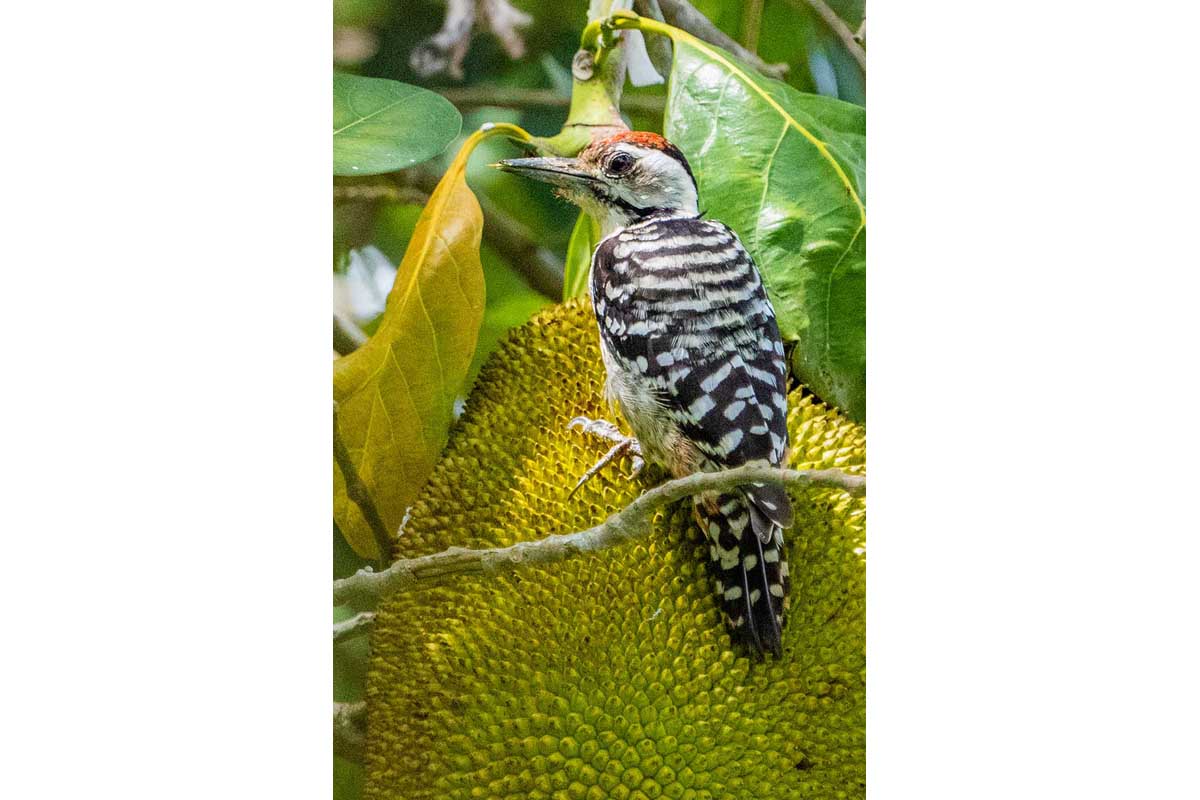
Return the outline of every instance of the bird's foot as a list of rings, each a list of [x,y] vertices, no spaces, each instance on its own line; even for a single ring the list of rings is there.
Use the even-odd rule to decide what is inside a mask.
[[[594,420],[581,416],[573,419],[568,423],[568,428],[573,429],[577,427],[583,432],[614,442],[612,446],[599,461],[586,471],[569,493],[568,498],[572,497],[575,493],[602,469],[619,456],[630,455],[632,466],[632,476],[636,477],[641,472],[645,465],[640,445],[636,438],[622,434],[615,424],[602,419]]]

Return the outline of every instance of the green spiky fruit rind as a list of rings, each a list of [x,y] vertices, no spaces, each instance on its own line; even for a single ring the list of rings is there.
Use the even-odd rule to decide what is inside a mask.
[[[447,586],[390,596],[379,607],[367,688],[368,718],[365,797],[410,800],[421,798],[851,798],[865,795],[864,501],[829,489],[795,493],[796,523],[785,535],[793,580],[783,659],[758,662],[732,650],[706,566],[708,556],[686,503],[656,516],[653,533],[638,542],[502,575],[469,577]],[[614,463],[568,501],[573,482],[603,453],[606,444],[566,428],[573,416],[610,417],[602,398],[603,371],[592,312],[581,302],[551,308],[517,331],[484,367],[468,406],[397,544],[397,556],[412,557],[456,546],[491,547],[587,528],[628,504],[651,485],[652,478],[628,479],[628,461]],[[798,391],[790,397],[791,466],[864,472],[864,430]]]

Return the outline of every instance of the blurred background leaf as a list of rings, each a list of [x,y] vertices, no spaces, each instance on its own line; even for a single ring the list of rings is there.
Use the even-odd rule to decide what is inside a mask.
[[[462,118],[455,106],[436,93],[395,81],[364,77],[335,72],[333,76],[333,171],[335,175],[371,175],[403,169],[425,161],[443,151],[461,130]]]
[[[564,267],[564,283],[563,300],[588,295],[588,279],[592,255],[600,239],[600,228],[592,217],[581,211],[571,235]]]

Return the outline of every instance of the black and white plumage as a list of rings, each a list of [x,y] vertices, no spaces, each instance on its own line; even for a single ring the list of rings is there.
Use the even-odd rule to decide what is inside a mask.
[[[754,264],[734,233],[723,224],[690,216],[662,214],[621,229],[600,243],[593,258],[591,290],[607,372],[609,399],[621,409],[639,441],[643,456],[679,475],[723,469],[748,463],[782,464],[788,446],[786,422],[786,363],[775,317]],[[781,486],[761,485],[734,494],[695,498],[698,519],[707,538],[720,600],[732,631],[756,650],[778,651],[789,582],[781,529],[791,524],[791,505]]]
[[[781,466],[787,454],[786,360],[775,316],[755,264],[731,228],[698,214],[695,179],[682,153],[656,134],[622,133],[591,145],[576,159],[518,159],[502,165],[557,185],[560,192],[599,219],[604,237],[593,254],[590,288],[607,375],[606,390],[611,404],[619,408],[636,436],[643,457],[679,476],[755,463]],[[719,599],[732,634],[755,651],[779,653],[789,584],[782,532],[791,522],[791,506],[785,491],[778,485],[756,484],[737,491],[693,498],[697,521],[707,539]]]

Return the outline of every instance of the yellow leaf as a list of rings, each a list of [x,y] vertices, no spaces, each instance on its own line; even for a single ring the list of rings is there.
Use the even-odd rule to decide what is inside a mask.
[[[489,135],[504,134],[528,140],[528,134],[513,125],[493,125],[470,136],[429,199],[401,263],[379,328],[362,347],[334,362],[334,398],[338,406],[338,432],[382,520],[388,537],[395,535],[405,513],[430,474],[446,442],[455,399],[459,396],[476,346],[485,303],[484,281],[479,252],[483,221],[478,201],[465,182],[466,163],[475,146]],[[368,559],[386,556],[358,505],[348,498],[344,474],[334,465],[334,519],[355,552]]]

